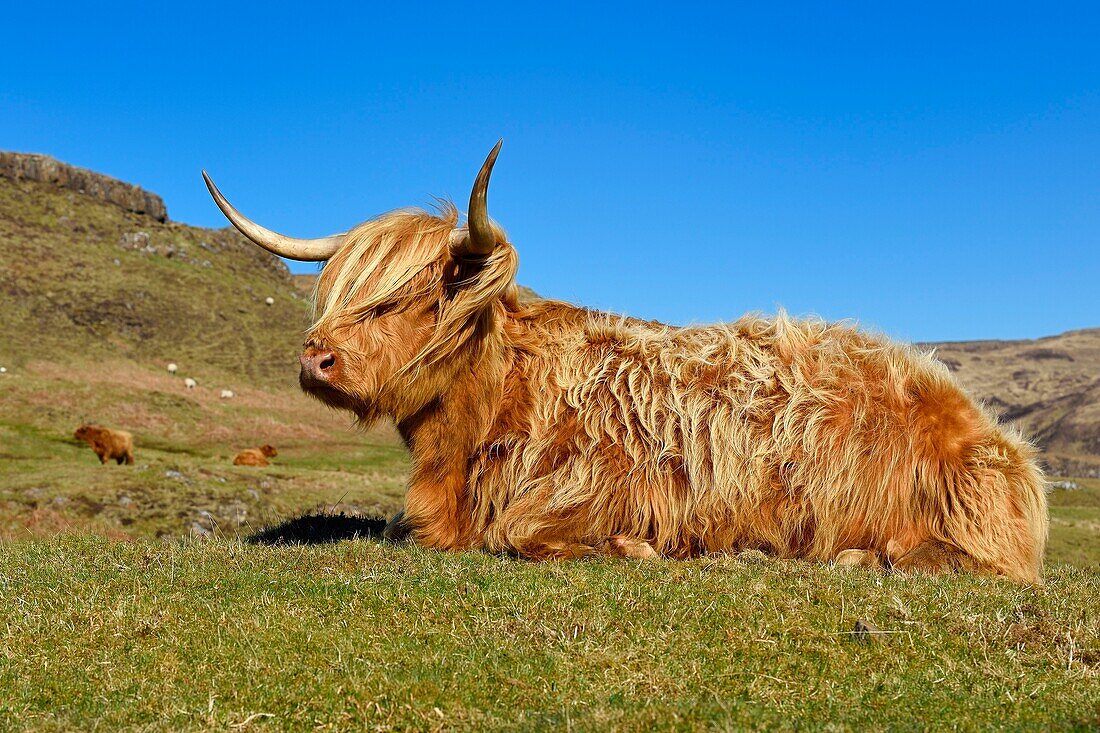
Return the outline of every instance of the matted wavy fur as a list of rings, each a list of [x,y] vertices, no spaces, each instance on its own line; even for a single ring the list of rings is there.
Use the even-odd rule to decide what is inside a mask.
[[[325,268],[317,289],[317,318],[309,339],[340,350],[349,360],[339,398],[321,396],[369,421],[381,413],[394,417],[414,456],[404,519],[418,543],[441,548],[482,548],[535,558],[576,557],[600,550],[618,538],[646,543],[662,556],[678,557],[754,547],[783,556],[832,561],[843,550],[859,549],[896,563],[932,545],[947,549],[948,566],[1001,574],[1023,581],[1039,580],[1047,528],[1046,500],[1034,450],[1018,435],[1002,429],[961,390],[945,367],[926,354],[840,324],[749,315],[726,325],[676,328],[546,301],[520,306],[513,283],[519,260],[501,232],[499,247],[484,263],[454,260],[447,244],[458,215],[446,205],[438,217],[421,211],[394,212],[358,227]]]

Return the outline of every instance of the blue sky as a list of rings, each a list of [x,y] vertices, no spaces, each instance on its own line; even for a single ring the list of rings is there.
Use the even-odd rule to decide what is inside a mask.
[[[751,309],[851,319],[906,340],[1033,337],[1100,324],[1100,13],[1087,4],[831,3],[741,8],[720,4],[541,5],[536,11],[514,4],[301,7],[272,3],[261,9],[194,2],[181,9],[142,4],[19,4],[4,8],[7,30],[0,51],[0,149],[41,152],[139,184],[164,196],[172,219],[205,226],[224,226],[198,175],[204,166],[242,211],[287,234],[318,237],[388,210],[449,196],[463,205],[480,161],[499,136],[506,139],[490,193],[490,212],[506,227],[522,258],[520,280],[543,294],[639,316],[679,323],[730,320]]]

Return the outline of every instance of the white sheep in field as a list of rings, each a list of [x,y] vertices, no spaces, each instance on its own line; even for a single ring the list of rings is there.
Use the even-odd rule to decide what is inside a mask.
[[[274,298],[269,296],[265,300],[266,305],[270,306],[274,305],[275,302]]]
[[[184,380],[184,384],[187,389],[194,389],[197,385],[197,381],[189,377]]]
[[[235,395],[233,391],[226,389],[222,389],[220,393],[220,398],[225,399],[232,399]]]
[[[169,374],[174,375],[177,373],[178,368],[177,364],[173,363],[167,363],[167,370]]]

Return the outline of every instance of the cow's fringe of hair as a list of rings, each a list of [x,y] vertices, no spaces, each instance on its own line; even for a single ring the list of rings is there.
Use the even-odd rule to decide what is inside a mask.
[[[458,222],[458,211],[451,202],[441,201],[437,215],[421,209],[404,209],[391,212],[357,226],[349,233],[343,246],[325,268],[325,275],[335,274],[323,287],[319,277],[314,293],[315,319],[310,331],[330,331],[351,326],[370,317],[382,309],[402,310],[422,303],[425,298],[437,298],[437,316],[433,332],[418,354],[403,367],[402,372],[413,371],[435,364],[462,348],[475,333],[487,331],[495,314],[492,307],[510,290],[514,290],[514,279],[518,266],[518,256],[498,226],[498,241],[505,242],[466,276],[442,291],[435,287],[436,277],[417,277],[423,274],[435,274],[450,246],[450,236]]]
[[[393,211],[359,225],[348,233],[341,248],[327,264],[314,292],[315,320],[310,330],[350,325],[369,317],[378,309],[400,307],[428,294],[408,287],[417,275],[438,262],[449,242],[450,233],[457,223],[458,213],[453,204],[443,203],[438,216],[420,209],[405,209]]]

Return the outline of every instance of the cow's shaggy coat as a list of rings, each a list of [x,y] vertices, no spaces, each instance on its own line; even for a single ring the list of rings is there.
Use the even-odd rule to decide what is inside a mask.
[[[558,302],[517,303],[514,279],[519,259],[501,231],[491,255],[473,259],[451,250],[457,214],[449,205],[438,216],[420,211],[395,211],[350,231],[319,279],[307,352],[325,349],[339,355],[327,384],[302,383],[327,403],[351,410],[367,423],[382,415],[394,418],[414,460],[404,514],[390,528],[428,546],[512,552],[534,559],[574,557],[602,551],[623,555],[684,557],[747,548],[815,560],[862,557],[904,568],[935,570],[958,568],[1001,574],[1022,581],[1039,580],[1047,528],[1046,500],[1033,448],[977,406],[933,357],[846,326],[811,320],[749,316],[727,325],[679,328],[596,312]]]
[[[98,425],[86,424],[78,428],[74,434],[74,438],[88,444],[99,458],[102,464],[107,464],[109,460],[114,460],[119,464],[134,464],[133,447],[133,438],[129,432],[109,429]]]

